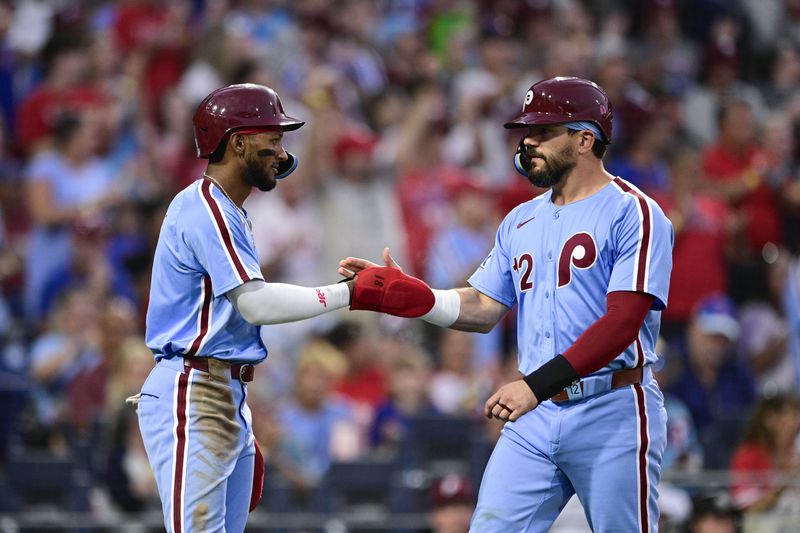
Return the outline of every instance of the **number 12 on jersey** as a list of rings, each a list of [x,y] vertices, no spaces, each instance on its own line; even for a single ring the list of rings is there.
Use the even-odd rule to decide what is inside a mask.
[[[519,283],[521,293],[531,289],[534,286],[530,279],[533,272],[534,261],[532,255],[529,253],[525,253],[518,257],[514,256],[512,269],[516,272],[522,271]]]

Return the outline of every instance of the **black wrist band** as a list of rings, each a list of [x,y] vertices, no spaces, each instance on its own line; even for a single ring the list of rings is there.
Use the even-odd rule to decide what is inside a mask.
[[[540,403],[550,398],[581,377],[575,370],[566,358],[559,353],[555,358],[547,362],[541,367],[523,378],[533,392]]]

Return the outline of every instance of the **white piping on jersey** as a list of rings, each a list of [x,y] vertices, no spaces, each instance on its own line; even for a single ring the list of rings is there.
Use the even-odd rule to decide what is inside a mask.
[[[184,352],[190,355],[196,355],[201,352],[203,347],[210,336],[210,332],[213,316],[213,290],[211,286],[210,276],[206,274],[200,279],[200,307],[198,311],[197,322],[197,332]],[[206,321],[203,320],[203,315],[205,310],[208,305]],[[193,350],[194,345],[199,339],[199,344],[195,350]],[[208,289],[205,288],[208,284]],[[207,290],[211,293],[206,293]]]
[[[644,271],[643,282],[641,292],[645,292],[649,292],[649,276],[651,255],[652,251],[653,229],[653,210],[650,205],[650,199],[639,189],[629,182],[621,178],[617,178],[633,190],[631,191],[626,191],[619,186],[613,179],[611,182],[613,186],[623,194],[629,197],[634,201],[640,221],[638,232],[638,243],[635,258],[632,283],[632,291],[637,292],[641,290],[637,286],[640,272],[641,252],[644,245],[644,230],[645,218],[642,206],[642,202],[646,206],[649,212],[649,226],[650,224],[647,246],[647,254],[644,261]],[[634,190],[638,195],[633,192]]]

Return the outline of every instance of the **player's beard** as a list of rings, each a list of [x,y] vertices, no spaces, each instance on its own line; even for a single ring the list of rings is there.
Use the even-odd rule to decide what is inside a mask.
[[[544,164],[542,168],[535,168],[531,161],[531,169],[528,174],[528,180],[535,186],[541,188],[549,188],[562,181],[564,177],[572,171],[576,164],[573,147],[567,146],[562,151],[549,157],[544,157],[539,154],[535,154],[543,158]]]
[[[250,185],[257,188],[262,191],[270,191],[276,187],[276,179],[269,169],[265,168],[263,158],[251,159],[253,158],[246,158],[243,176],[246,182]]]

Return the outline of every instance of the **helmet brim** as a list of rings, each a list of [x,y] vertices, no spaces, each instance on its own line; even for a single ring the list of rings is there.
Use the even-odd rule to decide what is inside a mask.
[[[304,125],[306,121],[300,121],[297,119],[287,116],[285,120],[281,121],[279,124],[283,131],[293,131],[298,129]]]
[[[571,113],[552,113],[529,112],[519,114],[504,124],[504,128],[509,129],[526,128],[532,125],[553,125],[572,121],[577,119],[573,117]]]

